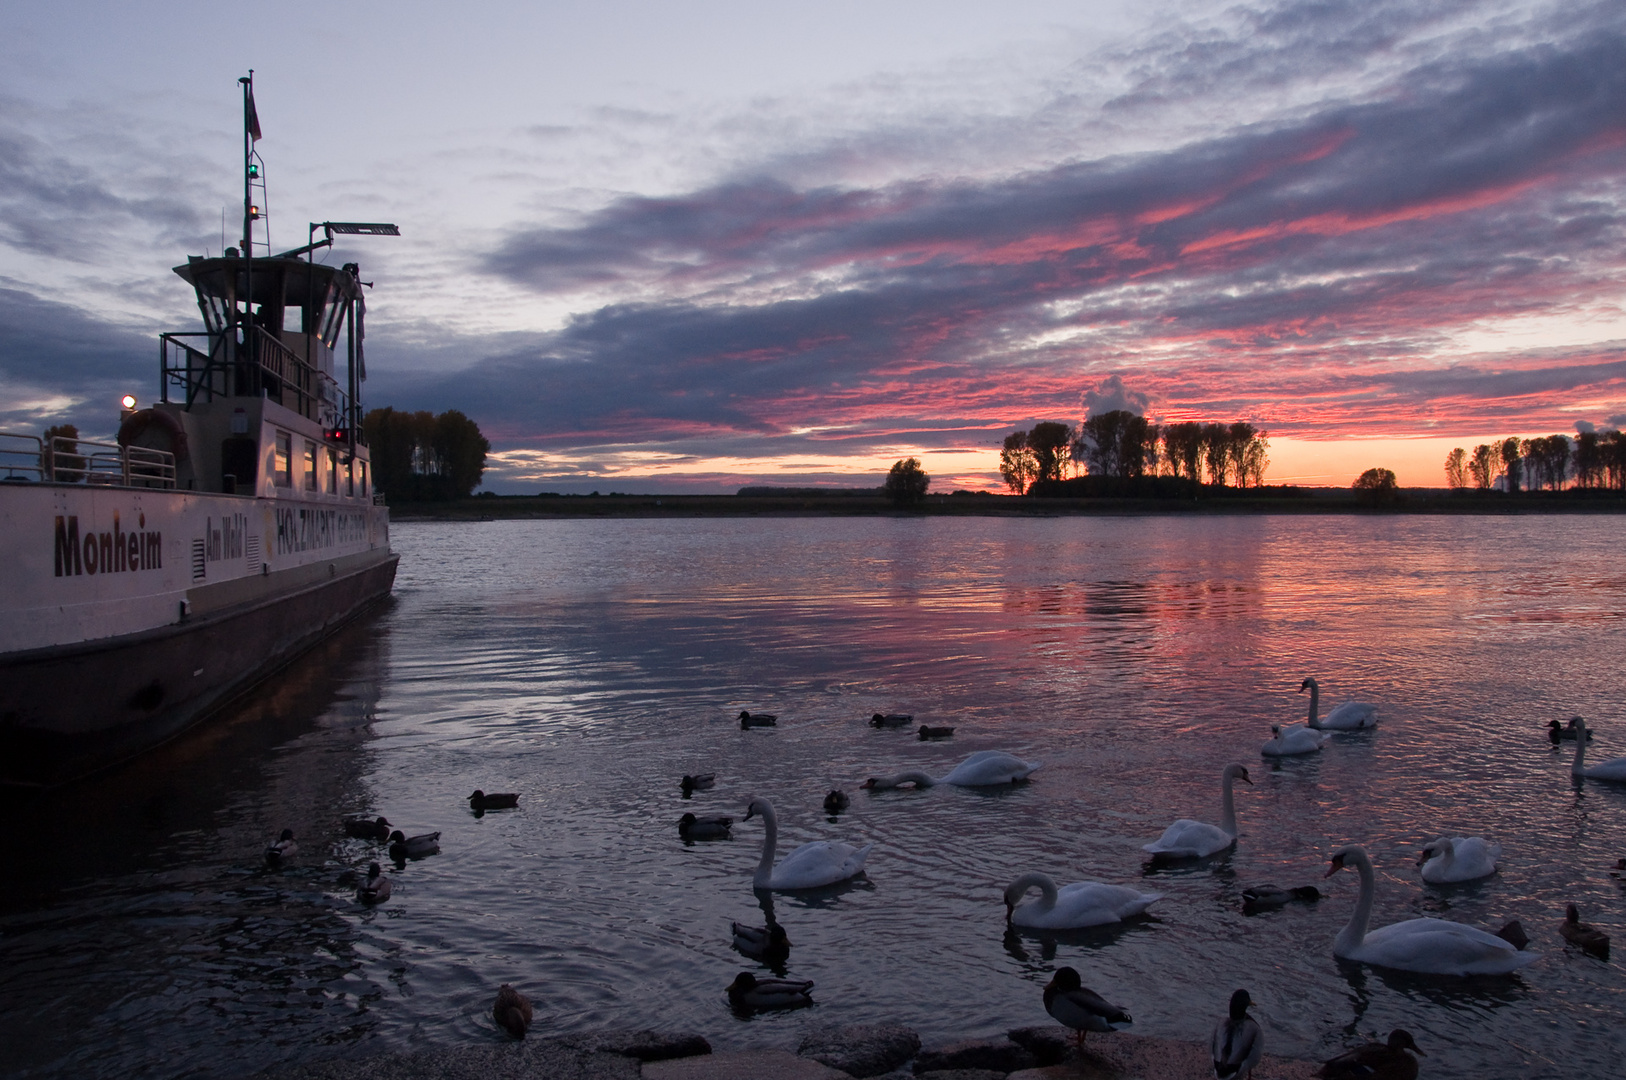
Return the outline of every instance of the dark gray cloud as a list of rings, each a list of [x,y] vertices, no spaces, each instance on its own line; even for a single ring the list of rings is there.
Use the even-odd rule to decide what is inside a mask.
[[[5,388],[0,409],[0,425],[12,430],[30,431],[52,423],[73,422],[86,432],[111,432],[117,425],[118,398],[129,391],[147,400],[156,392],[155,345],[151,338],[107,324],[68,304],[45,300],[0,281],[0,381]]]

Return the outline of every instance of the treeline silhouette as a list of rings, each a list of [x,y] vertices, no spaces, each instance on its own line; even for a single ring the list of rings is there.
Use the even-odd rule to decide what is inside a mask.
[[[1114,492],[1145,487],[1149,495],[1165,487],[1185,491],[1203,485],[1244,487],[1261,485],[1269,462],[1267,433],[1246,422],[1180,422],[1160,425],[1127,410],[1114,410],[1090,416],[1076,427],[1057,422],[1041,422],[1028,431],[1017,430],[1004,439],[1000,460],[1000,474],[1014,494],[1066,494],[1068,487],[1102,488],[1101,478],[1115,480]],[[1080,470],[1097,483],[1076,486],[1066,475],[1070,468],[1075,479],[1082,479]],[[1144,485],[1131,482],[1154,479],[1184,483]]]
[[[1445,462],[1447,486],[1454,490],[1469,488],[1487,490],[1499,485],[1508,493],[1523,490],[1559,490],[1569,485],[1575,488],[1626,491],[1626,438],[1619,430],[1580,432],[1573,438],[1560,434],[1530,439],[1511,437],[1493,443],[1477,445],[1471,452],[1459,447],[1450,451]]]
[[[427,411],[407,412],[385,407],[368,411],[363,426],[371,454],[375,488],[397,502],[425,502],[453,500],[469,496],[481,480],[490,446],[475,422],[457,410],[449,410],[436,416]]]

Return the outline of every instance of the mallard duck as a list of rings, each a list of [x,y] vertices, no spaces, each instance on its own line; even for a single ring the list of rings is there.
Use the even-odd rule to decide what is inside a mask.
[[[493,1017],[498,1026],[514,1038],[523,1039],[532,1021],[533,1015],[532,1005],[529,999],[508,984],[503,984],[499,989],[493,1008]]]
[[[1415,1080],[1419,1070],[1418,1062],[1408,1052],[1427,1056],[1415,1043],[1409,1033],[1402,1029],[1394,1029],[1385,1043],[1367,1043],[1328,1060],[1315,1075],[1323,1080]]]
[[[923,741],[948,738],[953,736],[955,728],[951,726],[944,726],[934,727],[922,724],[918,730],[918,739]]]
[[[713,788],[715,784],[715,774],[701,774],[693,775],[685,774],[680,781],[680,786],[685,796],[697,790],[707,790]]]
[[[368,876],[358,888],[357,893],[358,902],[369,905],[381,903],[389,899],[392,889],[391,880],[383,874],[380,863],[374,862],[369,864]]]
[[[1093,991],[1082,987],[1079,973],[1071,967],[1064,966],[1056,970],[1052,978],[1045,988],[1043,996],[1047,1012],[1060,1023],[1076,1030],[1078,1047],[1081,1051],[1087,1031],[1104,1032],[1118,1030],[1131,1024],[1133,1020],[1125,1009],[1109,1002]]]
[[[775,726],[777,722],[777,716],[773,714],[759,713],[752,713],[748,711],[742,711],[739,716],[741,730],[756,727]]]
[[[278,866],[298,852],[298,845],[291,829],[284,829],[281,833],[279,839],[271,843],[265,851],[266,862],[272,866]]]
[[[1572,903],[1566,906],[1566,916],[1559,926],[1560,933],[1568,942],[1581,948],[1587,952],[1607,959],[1609,951],[1609,936],[1591,925],[1580,921],[1577,906]]]
[[[794,1008],[812,1004],[810,993],[814,986],[814,982],[774,978],[758,978],[749,972],[741,972],[729,986],[727,992],[730,1002],[738,1009],[779,1009]]]
[[[1323,896],[1315,886],[1304,886],[1284,889],[1272,884],[1264,884],[1243,889],[1243,913],[1250,914],[1277,909],[1295,901],[1312,902],[1318,901]]]
[[[698,817],[691,812],[683,814],[678,823],[678,830],[681,838],[685,840],[699,840],[729,838],[733,818],[726,816],[716,816]]]
[[[385,817],[379,816],[376,820],[370,821],[364,818],[356,818],[346,819],[343,824],[344,830],[348,836],[361,839],[384,841],[388,839],[392,826]]]
[[[408,838],[399,830],[394,830],[390,836],[389,854],[393,859],[411,858],[416,859],[436,854],[439,850],[438,840],[440,832],[421,834]]]
[[[1210,1039],[1215,1080],[1247,1080],[1262,1057],[1264,1040],[1260,1026],[1246,1011],[1253,1002],[1245,989],[1237,989],[1230,998],[1228,1017],[1217,1024]]]
[[[791,945],[784,929],[775,922],[760,928],[732,922],[731,927],[734,948],[742,954],[751,958],[772,963],[781,962],[787,958]]]
[[[1548,737],[1551,743],[1556,745],[1563,741],[1572,741],[1577,739],[1579,729],[1578,724],[1583,723],[1582,718],[1577,716],[1571,718],[1566,726],[1556,719],[1549,721],[1548,726]],[[1587,739],[1593,738],[1593,733],[1588,730]]]
[[[494,793],[488,794],[477,788],[468,799],[471,809],[475,811],[483,811],[516,808],[519,797],[518,793]]]
[[[828,813],[835,814],[846,810],[850,805],[850,798],[845,793],[838,789],[833,789],[825,797],[823,803],[824,808]]]
[[[883,713],[875,713],[870,720],[870,725],[877,728],[906,726],[913,723],[913,716],[908,714]]]

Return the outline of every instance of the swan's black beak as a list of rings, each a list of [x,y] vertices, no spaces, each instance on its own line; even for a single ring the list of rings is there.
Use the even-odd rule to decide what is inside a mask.
[[[1324,878],[1330,877],[1335,873],[1344,868],[1343,855],[1338,855],[1331,858],[1329,870],[1324,874]]]

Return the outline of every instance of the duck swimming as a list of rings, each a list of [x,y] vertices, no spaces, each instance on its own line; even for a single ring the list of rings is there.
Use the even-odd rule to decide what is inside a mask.
[[[698,817],[692,813],[685,813],[678,821],[679,836],[685,840],[702,840],[730,838],[732,817],[718,815],[714,816]]]
[[[1577,738],[1578,724],[1583,722],[1581,717],[1577,716],[1571,718],[1566,726],[1556,719],[1549,721],[1548,728],[1548,737],[1551,743],[1556,746],[1562,741],[1572,741]],[[1587,737],[1590,739],[1594,736],[1589,732]]]
[[[900,727],[909,725],[913,723],[913,716],[908,714],[883,713],[875,713],[869,722],[871,726],[878,728],[889,727]]]
[[[1027,780],[1032,773],[1040,767],[1039,762],[1028,763],[1004,751],[981,751],[971,755],[944,777],[934,778],[921,771],[911,771],[885,777],[871,777],[860,786],[867,790],[887,790],[907,784],[922,788],[943,784],[972,787],[1005,785]]]
[[[740,972],[727,989],[727,994],[734,1008],[746,1010],[796,1008],[812,1004],[811,993],[814,982],[775,978],[759,978],[749,972]]]
[[[1559,926],[1560,933],[1565,940],[1587,952],[1607,960],[1609,952],[1610,940],[1606,934],[1589,924],[1580,921],[1577,905],[1571,903],[1566,906],[1566,916]]]
[[[395,830],[390,837],[391,842],[388,850],[391,857],[398,860],[407,858],[416,859],[436,854],[439,850],[438,840],[440,832],[421,834],[408,838],[399,830]]]
[[[371,905],[387,901],[391,895],[392,883],[383,873],[379,863],[374,862],[369,865],[367,879],[358,887],[356,899],[361,903]]]
[[[824,797],[823,806],[827,813],[836,814],[846,810],[850,805],[850,797],[838,789],[833,789]]]
[[[516,808],[519,797],[518,793],[496,793],[488,794],[477,788],[468,799],[472,810],[480,812],[491,810]]]
[[[742,711],[739,716],[741,730],[756,727],[776,726],[777,716],[773,714],[759,713],[752,713],[748,711]]]
[[[1322,893],[1314,886],[1304,886],[1284,889],[1272,884],[1264,884],[1243,889],[1243,914],[1254,914],[1283,907],[1292,902],[1315,902],[1321,900]]]
[[[523,1039],[532,1021],[533,1011],[530,1000],[505,982],[499,989],[493,1008],[493,1018],[497,1025],[515,1039]]]
[[[955,730],[954,726],[944,726],[934,727],[922,724],[918,730],[918,737],[920,741],[924,741],[949,738],[953,736]]]
[[[1428,1056],[1416,1046],[1411,1035],[1403,1029],[1394,1029],[1385,1043],[1368,1043],[1345,1052],[1325,1062],[1315,1075],[1323,1080],[1416,1080],[1419,1070],[1418,1062],[1408,1052]]]
[[[753,927],[732,921],[731,928],[733,947],[743,955],[769,963],[782,963],[788,956],[791,946],[785,930],[775,922],[763,927]]]
[[[387,840],[392,827],[386,818],[379,816],[376,820],[370,821],[364,818],[356,818],[346,819],[343,823],[344,830],[348,836],[355,838],[383,841]]]
[[[715,786],[715,774],[701,774],[691,775],[685,774],[680,781],[680,785],[685,797],[697,790],[709,790]]]

